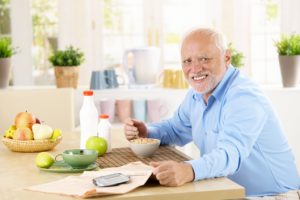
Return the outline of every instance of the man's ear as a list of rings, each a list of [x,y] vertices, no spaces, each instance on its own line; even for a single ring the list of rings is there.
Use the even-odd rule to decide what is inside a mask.
[[[229,49],[226,49],[225,52],[224,56],[226,64],[227,65],[229,65],[231,62],[231,53]]]

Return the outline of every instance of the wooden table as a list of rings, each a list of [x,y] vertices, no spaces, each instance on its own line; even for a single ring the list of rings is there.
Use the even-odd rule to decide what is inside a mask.
[[[73,199],[75,198],[51,194],[46,194],[24,190],[23,188],[30,186],[49,182],[57,180],[73,174],[67,173],[52,173],[39,170],[35,165],[34,160],[37,153],[22,153],[12,152],[4,146],[4,145],[1,141],[0,148],[0,172],[1,176],[0,183],[0,200],[15,200],[19,199],[26,200],[37,199],[50,200]],[[98,199],[110,199],[131,200],[140,199],[147,200],[153,199],[157,200],[166,199],[178,200],[199,199],[234,199],[244,197],[244,188],[237,184],[226,178],[205,180],[197,182],[189,183],[179,187],[164,187],[155,182],[151,182],[129,193],[122,195],[117,195],[106,197],[98,197]],[[62,142],[56,146],[56,148],[49,152],[55,155],[66,149],[75,148],[79,147],[79,132],[71,132],[69,133],[64,133]],[[122,131],[113,131],[113,147],[125,147],[129,145],[124,137]]]

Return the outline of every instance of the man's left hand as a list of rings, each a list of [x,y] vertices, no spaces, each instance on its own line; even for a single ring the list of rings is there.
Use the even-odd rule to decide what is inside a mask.
[[[180,163],[173,161],[164,161],[160,162],[150,162],[150,166],[154,167],[153,172],[157,179],[160,183],[161,185],[170,186],[179,186],[184,184],[188,182],[192,182],[194,179],[194,173],[193,169],[191,165],[187,163]]]

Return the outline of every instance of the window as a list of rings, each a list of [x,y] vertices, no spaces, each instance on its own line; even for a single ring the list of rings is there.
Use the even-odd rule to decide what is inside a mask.
[[[3,37],[10,36],[11,31],[10,20],[10,1],[8,0],[0,0],[0,36]]]
[[[103,0],[103,7],[102,11],[103,15],[103,48],[105,64],[114,63],[121,64],[123,52],[127,48],[149,45],[152,46],[160,46],[162,50],[162,63],[165,68],[180,68],[179,43],[184,32],[192,27],[202,25],[212,25],[215,18],[211,17],[211,12],[213,12],[212,3],[208,3],[207,1],[179,0],[155,1],[143,0],[145,1],[125,0]]]
[[[270,0],[266,1],[258,0],[252,0],[251,3],[251,39],[250,37],[251,45],[251,68],[252,78],[260,83],[269,84],[280,83],[280,71],[277,55],[276,49],[273,42],[279,38],[280,30],[280,20],[279,16],[280,8],[279,0]]]
[[[102,26],[103,34],[102,32],[103,38],[102,39],[103,43],[102,48],[103,50],[104,66],[119,65],[122,60],[124,50],[127,48],[137,47],[145,45],[144,38],[143,15],[143,1],[129,0],[103,0],[103,6],[102,10],[103,16],[103,28]]]
[[[217,2],[213,1],[211,2],[202,0],[198,1],[190,0],[169,0],[165,1],[162,1],[162,16],[163,40],[162,49],[163,47],[163,59],[165,68],[181,68],[179,44],[185,32],[194,27],[204,26],[210,26],[208,27],[216,26],[216,19],[220,14],[214,12],[216,6],[212,7],[212,4]],[[215,15],[211,16],[213,12]]]
[[[48,61],[48,58],[52,51],[57,48],[57,33],[58,29],[57,25],[58,21],[57,16],[57,0],[31,0],[31,9],[32,23],[33,39],[32,52],[34,69],[37,71],[46,71],[49,69],[50,65]]]
[[[292,23],[282,23],[281,19],[295,19],[298,14],[297,9],[297,0],[284,2],[277,0],[250,0],[246,1],[196,0],[99,0],[77,1],[55,0],[51,1],[45,0],[29,0],[24,1],[12,0],[0,0],[0,32],[1,36],[11,32],[18,36],[19,41],[28,41],[33,38],[32,48],[26,42],[25,48],[32,49],[34,70],[39,71],[46,71],[51,66],[48,62],[48,56],[51,51],[56,48],[58,38],[60,46],[72,44],[79,47],[83,47],[86,52],[86,62],[81,77],[84,77],[81,84],[88,85],[90,78],[90,71],[99,67],[122,66],[123,52],[128,48],[152,45],[161,47],[161,66],[165,68],[181,68],[180,61],[179,43],[184,33],[195,26],[206,26],[218,28],[226,33],[230,42],[233,42],[234,46],[245,54],[247,65],[243,70],[259,83],[268,84],[277,84],[281,83],[277,55],[274,41],[278,39],[283,25],[287,26]],[[26,17],[28,9],[32,12],[32,27],[28,26],[28,30],[32,28],[33,33],[27,30],[26,34],[31,34],[31,37],[26,36],[22,37],[18,25],[28,21]],[[20,60],[28,58],[28,50],[23,47],[20,58],[17,59],[20,65],[29,62]],[[281,11],[284,7],[286,11],[291,7],[293,12],[286,13],[284,18]],[[299,27],[299,23],[294,20],[293,25]],[[32,5],[27,8],[27,1]],[[17,69],[14,73],[22,73]],[[58,14],[58,6],[63,4],[60,8]],[[15,76],[20,79],[25,76]],[[58,20],[60,26],[58,31]],[[32,69],[26,67],[27,71]],[[243,8],[239,7],[243,3]],[[17,12],[13,12],[13,7]],[[11,31],[13,26],[15,31]],[[21,11],[20,4],[23,6]]]

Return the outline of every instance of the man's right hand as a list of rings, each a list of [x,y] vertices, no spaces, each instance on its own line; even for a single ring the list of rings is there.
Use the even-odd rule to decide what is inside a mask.
[[[139,137],[147,137],[147,128],[144,122],[134,119],[127,119],[125,123],[124,128],[125,137],[129,140],[135,139]]]

